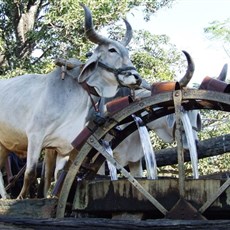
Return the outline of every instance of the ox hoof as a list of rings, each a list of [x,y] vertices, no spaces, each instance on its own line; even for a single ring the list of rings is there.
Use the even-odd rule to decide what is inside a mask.
[[[4,192],[5,193],[1,194],[1,199],[4,200],[12,198],[10,196],[10,195]]]
[[[17,198],[15,199],[18,200],[23,200],[24,198],[24,196],[20,194],[19,194]]]
[[[2,200],[12,199],[11,198],[9,194],[5,194],[4,196],[0,198]]]

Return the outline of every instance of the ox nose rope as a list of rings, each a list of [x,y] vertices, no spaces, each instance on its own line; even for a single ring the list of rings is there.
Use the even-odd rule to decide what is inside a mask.
[[[97,64],[99,64],[97,65],[105,69],[110,72],[114,73],[115,76],[120,86],[124,86],[120,81],[118,77],[119,73],[120,74],[126,75],[124,76],[127,77],[131,75],[132,75],[132,73],[127,71],[132,70],[136,70],[136,68],[132,66],[130,66],[119,68],[115,69],[117,68],[113,68],[99,61],[98,62]]]
[[[99,125],[101,125],[105,123],[105,118],[103,117],[99,107],[100,107],[101,102],[101,98],[96,92],[94,88],[89,86],[86,82],[87,81],[85,81],[81,83],[82,87],[86,90],[90,98],[92,105],[94,109],[94,115],[95,115],[93,120]],[[93,95],[99,97],[100,97],[99,101],[96,103],[92,96]]]
[[[94,88],[89,86],[86,81],[85,81],[81,83],[82,87],[86,90],[90,98],[92,104],[96,112],[97,112],[99,111],[97,106],[96,105],[96,104],[93,98],[92,99],[92,94],[95,96],[99,97],[99,96],[95,90]]]
[[[132,66],[130,66],[119,68],[113,68],[99,61],[98,60],[97,65],[105,69],[110,72],[114,73],[115,76],[120,86],[124,86],[120,81],[118,77],[119,74],[122,74],[126,76],[127,77],[131,75],[132,75],[132,73],[127,71],[132,70],[136,70],[136,68]],[[86,81],[85,81],[81,83],[82,87],[86,90],[90,98],[95,111],[98,117],[100,117],[100,113],[99,109],[96,104],[94,100],[93,99],[91,94],[95,95],[95,96],[99,97],[99,96],[94,88],[89,86]],[[136,94],[132,95],[135,96],[135,95]],[[104,118],[103,121],[104,123]]]

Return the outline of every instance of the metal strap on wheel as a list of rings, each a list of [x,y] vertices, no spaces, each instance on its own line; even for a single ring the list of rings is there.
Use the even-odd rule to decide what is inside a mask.
[[[149,193],[145,190],[141,184],[123,167],[113,158],[99,142],[92,134],[87,142],[92,146],[99,152],[111,163],[117,168],[117,170],[121,171],[122,173],[130,182],[135,187],[154,205],[159,211],[165,215],[166,215],[168,211]]]
[[[173,92],[174,105],[175,109],[176,121],[176,128],[175,135],[177,143],[178,162],[179,176],[179,188],[180,196],[183,197],[184,197],[185,193],[185,178],[184,159],[184,155],[182,143],[182,137],[181,132],[182,134],[181,115],[181,111],[182,107],[181,104],[182,98],[182,94],[181,90],[177,90]]]

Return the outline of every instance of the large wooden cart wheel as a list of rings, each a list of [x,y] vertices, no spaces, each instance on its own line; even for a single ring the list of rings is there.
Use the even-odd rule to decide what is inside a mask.
[[[179,113],[181,105],[186,110],[203,109],[227,111],[228,113],[230,110],[230,94],[205,90],[183,89],[158,94],[132,103],[120,111],[116,113],[102,125],[98,125],[93,122],[86,127],[88,133],[87,138],[82,145],[80,151],[76,151],[71,158],[73,160],[68,164],[70,165],[59,195],[56,213],[56,218],[61,218],[65,216],[67,204],[69,198],[72,185],[77,182],[77,180],[93,179],[98,170],[105,159],[100,153],[93,163],[88,160],[93,158],[98,151],[99,152],[103,151],[103,146],[101,145],[101,141],[107,133],[114,135],[114,144],[113,148],[121,142],[124,138],[137,129],[135,122],[132,123],[120,133],[114,128],[118,125],[129,121],[133,121],[132,114],[140,117],[146,123],[171,113]],[[141,192],[165,215],[167,214],[167,210],[160,204],[148,193],[142,190],[142,188],[135,179],[132,177],[127,179]],[[117,167],[126,177],[126,170],[118,164]],[[182,146],[180,143],[180,137],[177,139],[178,151],[182,151]],[[183,180],[181,183],[183,188]]]

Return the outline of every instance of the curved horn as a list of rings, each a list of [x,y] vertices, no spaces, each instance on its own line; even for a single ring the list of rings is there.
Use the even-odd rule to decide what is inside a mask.
[[[126,32],[125,36],[121,42],[124,46],[127,46],[131,40],[133,35],[133,31],[131,26],[127,20],[125,19],[123,19],[125,23],[126,27]]]
[[[183,87],[187,86],[187,85],[191,79],[195,70],[195,65],[190,55],[186,51],[182,51],[185,55],[188,63],[188,67],[186,72],[185,74],[179,82],[181,87]]]
[[[227,62],[223,67],[218,77],[216,78],[221,81],[225,81],[227,76],[228,66]]]
[[[84,4],[80,3],[80,4],[83,8],[85,13],[85,33],[87,38],[92,42],[98,44],[100,44],[108,41],[108,39],[98,34],[94,29],[94,27],[92,19],[92,15],[90,9],[86,6]]]

